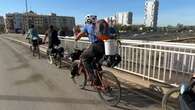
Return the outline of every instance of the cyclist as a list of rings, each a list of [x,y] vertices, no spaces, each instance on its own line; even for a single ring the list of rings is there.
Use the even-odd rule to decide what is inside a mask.
[[[58,32],[54,29],[53,25],[50,25],[49,29],[46,31],[44,39],[44,43],[45,43],[47,38],[48,38],[48,47],[47,54],[49,55],[50,59],[50,64],[53,64],[52,56],[51,55],[55,50],[55,46],[59,46],[60,45],[60,41],[58,37]]]
[[[31,25],[29,30],[28,31],[26,38],[27,39],[29,39],[33,49],[35,48],[35,50],[38,45],[40,37],[39,36],[37,31],[34,27],[34,25]]]
[[[91,44],[90,45],[81,55],[81,59],[83,63],[83,64],[90,76],[89,75],[91,81],[92,80],[95,78],[93,74],[93,66],[92,62],[95,57],[98,62],[103,56],[104,54],[104,42],[97,37],[95,31],[95,26],[97,18],[97,16],[93,15],[87,15],[85,18],[85,25],[83,29],[77,36],[75,40],[77,41],[82,37],[86,36],[87,35]]]

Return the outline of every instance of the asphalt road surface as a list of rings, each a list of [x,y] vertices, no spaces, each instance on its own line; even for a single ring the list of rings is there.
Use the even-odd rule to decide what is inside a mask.
[[[16,43],[8,40],[0,36],[0,110],[161,110],[160,103],[148,98],[135,93],[128,89],[123,89],[122,93],[122,99],[120,104],[116,107],[110,107],[104,104],[100,99],[97,94],[93,89],[89,88],[86,90],[82,90],[76,87],[70,77],[68,68],[63,67],[63,69],[59,69],[53,65],[50,65],[44,55],[40,59],[33,57],[28,47]]]

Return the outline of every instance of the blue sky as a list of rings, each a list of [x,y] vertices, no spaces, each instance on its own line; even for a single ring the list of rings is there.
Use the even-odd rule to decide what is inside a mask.
[[[30,9],[40,14],[48,14],[52,12],[56,13],[59,15],[71,16],[75,16],[77,24],[78,23],[83,23],[83,19],[86,14],[96,14],[100,18],[113,15],[117,12],[132,11],[134,15],[133,16],[133,24],[142,24],[144,21],[144,0],[28,0],[29,4],[29,9]],[[159,17],[158,24],[162,26],[169,25],[175,25],[178,23],[182,23],[188,25],[195,25],[195,0],[159,0],[160,2],[159,13]],[[8,12],[24,12],[25,10],[25,0],[0,0],[0,15],[3,15]]]

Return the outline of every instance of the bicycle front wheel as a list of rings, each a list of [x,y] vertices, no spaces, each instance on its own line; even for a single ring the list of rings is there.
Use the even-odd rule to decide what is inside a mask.
[[[78,65],[80,64],[76,62],[72,62],[74,63],[71,65],[71,72],[72,76],[74,76],[72,79],[75,85],[76,84],[80,89],[84,89],[87,84],[87,76],[83,69],[81,70],[80,71],[81,67],[80,69]]]
[[[116,76],[112,73],[108,71],[104,71],[106,70],[102,71],[99,73],[101,78],[101,87],[102,85],[101,89],[97,89],[98,91],[98,93],[101,99],[107,104],[111,106],[115,106],[120,102],[121,94],[121,88],[120,83]]]
[[[164,95],[164,96],[162,100],[162,110],[179,110],[179,93],[180,95],[179,91],[180,93],[179,88],[175,88],[170,90]]]

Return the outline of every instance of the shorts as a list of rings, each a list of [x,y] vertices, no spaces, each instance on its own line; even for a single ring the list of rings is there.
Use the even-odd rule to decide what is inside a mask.
[[[39,42],[38,44],[38,40],[32,40],[32,46],[34,47],[38,46]]]

